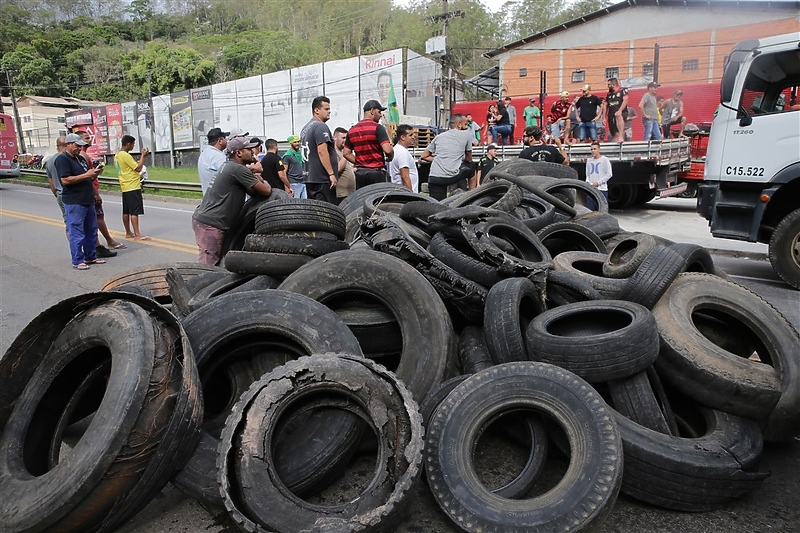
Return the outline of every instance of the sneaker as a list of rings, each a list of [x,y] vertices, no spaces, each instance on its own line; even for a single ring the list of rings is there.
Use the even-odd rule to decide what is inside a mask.
[[[106,246],[98,245],[96,248],[96,253],[97,257],[104,258],[108,258],[117,256],[117,252],[109,250]]]

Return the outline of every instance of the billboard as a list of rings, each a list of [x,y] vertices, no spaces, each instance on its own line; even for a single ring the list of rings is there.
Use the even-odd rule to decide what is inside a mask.
[[[440,80],[441,68],[439,63],[409,50],[408,49],[406,69],[407,76],[406,83],[406,114],[424,117],[435,117],[435,85]]]
[[[107,127],[108,137],[108,147],[109,153],[114,154],[118,152],[121,148],[121,139],[123,135],[122,112],[122,108],[121,104],[113,104],[106,106]]]
[[[290,74],[290,70],[285,70],[262,75],[263,117],[265,132],[267,136],[283,141],[293,134],[299,134],[299,128],[302,124],[295,130],[292,123],[292,100]]]
[[[332,61],[324,63],[325,95],[331,99],[331,117],[328,124],[332,132],[337,126],[348,129],[362,118],[363,113],[359,104],[359,59],[355,57],[342,60]]]
[[[396,103],[398,115],[404,113],[402,98],[403,82],[403,49],[396,49],[367,56],[360,56],[360,74],[361,94],[360,107],[369,100],[375,99],[390,109],[387,113],[391,112],[392,102]]]
[[[86,151],[91,155],[105,155],[109,153],[108,133],[106,107],[97,107],[92,109],[93,132],[89,132],[92,137],[92,148]]]
[[[323,72],[322,63],[292,69],[290,71],[293,102],[292,110],[293,124],[295,131],[298,135],[303,126],[311,119],[312,115],[311,107],[313,99],[324,94],[323,81]]]
[[[231,81],[212,85],[212,97],[214,116],[214,127],[218,127],[225,131],[229,131],[238,127],[237,98],[235,81]]]
[[[238,120],[238,127],[250,133],[251,136],[264,136],[265,132],[263,116],[263,101],[262,78],[261,74],[252,77],[236,80],[235,84],[237,100]]]
[[[65,123],[68,131],[77,126],[89,125],[93,122],[91,108],[81,109],[68,112],[65,115]]]
[[[170,108],[172,132],[173,149],[189,149],[195,146],[194,141],[192,117],[192,106],[189,90],[171,94]]]
[[[212,102],[212,90],[210,86],[191,90],[191,99],[193,134],[193,142],[195,146],[203,147],[207,142],[207,132],[213,127],[214,121],[214,114]]]
[[[129,135],[138,139],[138,127],[136,121],[136,102],[126,102],[121,104],[122,121],[123,135]]]
[[[156,146],[156,151],[170,151],[172,139],[171,130],[170,103],[170,95],[159,95],[152,98],[153,107],[154,131]]]
[[[153,142],[154,140],[154,134],[152,120],[152,107],[149,99],[136,100],[136,119],[138,135],[137,142],[135,146],[135,151],[145,147],[152,151],[154,150]]]

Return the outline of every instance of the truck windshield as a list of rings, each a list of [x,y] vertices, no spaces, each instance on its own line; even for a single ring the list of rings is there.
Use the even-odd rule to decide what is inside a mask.
[[[787,111],[800,110],[800,104],[797,100],[797,88],[800,83],[800,49],[796,49],[772,54],[763,54],[757,57],[752,63],[745,79],[743,93],[741,99],[741,106],[753,115],[760,115]]]

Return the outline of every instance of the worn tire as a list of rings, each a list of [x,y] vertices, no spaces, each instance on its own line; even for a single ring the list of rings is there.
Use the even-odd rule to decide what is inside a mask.
[[[595,211],[590,212],[574,217],[571,221],[589,229],[603,240],[614,236],[620,231],[619,222],[617,218],[607,213]]]
[[[628,278],[634,273],[645,259],[655,248],[657,244],[655,239],[651,235],[644,233],[635,233],[617,243],[609,253],[607,260],[604,263],[602,268],[604,276],[612,278]]]
[[[524,276],[545,271],[551,267],[551,255],[534,233],[519,221],[510,217],[498,217],[485,220],[476,224],[466,224],[462,226],[461,232],[464,238],[482,259],[495,265],[504,277]],[[511,245],[513,252],[504,251],[492,238],[499,238]]]
[[[687,263],[683,255],[667,246],[657,245],[647,256],[630,277],[625,280],[626,284],[624,290],[620,293],[619,298],[643,305],[649,309],[653,308],[671,284],[682,271]]]
[[[610,399],[610,405],[620,414],[634,422],[648,429],[667,435],[678,436],[678,430],[670,404],[655,368],[651,366],[644,371],[622,380],[612,380],[607,383]]]
[[[796,209],[784,217],[775,228],[770,239],[768,252],[770,262],[778,275],[788,284],[796,289],[800,289],[800,209]]]
[[[550,309],[571,303],[602,299],[601,295],[581,276],[574,273],[557,271],[553,270],[547,275],[545,298],[548,310]]]
[[[688,273],[678,276],[654,309],[661,337],[662,350],[657,365],[660,374],[681,392],[711,407],[766,423],[764,434],[766,438],[777,440],[791,439],[800,432],[800,360],[796,356],[800,335],[780,313],[766,301],[743,287],[708,274]],[[694,319],[700,314],[705,314],[723,323],[723,330],[735,332],[739,341],[736,346],[722,347],[698,329]]]
[[[518,187],[505,180],[497,180],[482,185],[475,189],[456,196],[454,200],[449,204],[449,207],[456,208],[471,205],[481,206],[508,213],[515,209],[520,204],[522,197],[522,192]]]
[[[652,365],[659,353],[658,329],[652,313],[638,304],[623,301],[603,300],[582,302],[561,306],[542,313],[531,322],[526,335],[528,354],[532,360],[555,364],[573,372],[591,383],[628,378]]]
[[[503,279],[496,266],[483,261],[475,250],[463,238],[439,232],[434,235],[428,247],[429,252],[435,257],[464,276],[486,287],[490,287],[499,282]]]
[[[401,185],[389,182],[384,183],[377,183],[358,189],[350,194],[341,202],[339,206],[347,217],[354,212],[362,212],[364,204],[363,200],[367,195],[376,193],[409,192],[408,189]]]
[[[345,235],[345,215],[340,207],[316,200],[290,198],[281,202],[271,202],[262,204],[258,211],[255,221],[255,233],[266,234],[276,232],[299,231],[320,231],[333,234],[342,240]]]
[[[548,250],[553,258],[564,252],[579,251],[591,252],[605,254],[607,251],[602,239],[590,229],[580,224],[573,222],[561,221],[563,222],[555,222],[546,226],[538,231],[537,235],[542,243]]]
[[[347,249],[348,245],[343,241],[317,237],[306,237],[302,238],[284,237],[279,237],[272,235],[256,234],[252,234],[245,237],[244,251],[271,253],[298,254],[316,257],[337,251]]]
[[[495,364],[529,360],[526,345],[525,335],[531,321],[545,310],[542,294],[528,278],[509,278],[498,283],[491,288],[487,297],[483,327],[488,350]]]
[[[602,273],[602,266],[608,255],[604,253],[599,253],[578,251],[562,252],[553,258],[553,267],[555,271],[568,272],[580,276],[602,296],[611,299],[617,299],[627,286],[627,280],[623,280],[604,277]]]
[[[474,326],[466,326],[461,333],[458,344],[458,355],[459,365],[463,374],[472,374],[493,366],[493,363],[489,354],[482,327]]]
[[[193,277],[210,272],[225,272],[225,268],[190,262],[177,262],[173,263],[163,263],[134,268],[115,275],[104,282],[101,288],[102,291],[109,291],[124,285],[139,285],[143,287],[160,303],[170,303],[169,285],[166,279],[166,272],[168,268],[175,268],[187,282]]]
[[[425,278],[410,265],[392,256],[369,250],[349,250],[320,257],[302,267],[285,279],[278,289],[303,294],[324,304],[348,294],[368,295],[380,301],[392,312],[400,326],[403,338],[403,350],[396,373],[403,381],[415,397],[421,401],[430,389],[442,380],[447,363],[455,357],[456,342],[451,321],[439,295]]]
[[[258,274],[270,276],[287,276],[314,258],[314,256],[290,253],[271,253],[231,250],[226,257],[225,266],[228,271],[241,274]]]
[[[121,526],[162,490],[176,470],[180,469],[197,442],[203,403],[191,349],[178,320],[149,298],[123,293],[90,293],[62,301],[39,315],[23,330],[0,361],[0,502],[0,531],[112,531]],[[91,415],[92,421],[70,451],[62,449],[66,426]]]
[[[518,362],[493,367],[474,375],[453,390],[436,410],[429,425],[425,453],[426,478],[439,507],[463,530],[545,531],[576,530],[587,528],[602,521],[613,506],[622,478],[621,440],[610,411],[592,387],[566,370],[540,363]],[[544,494],[521,500],[509,500],[492,493],[476,475],[472,460],[478,436],[489,420],[511,410],[534,411],[557,421],[569,439],[572,455],[569,468],[563,478],[551,489]]]
[[[388,529],[422,471],[423,433],[420,416],[411,394],[393,374],[368,360],[347,355],[325,354],[290,362],[257,381],[242,397],[231,412],[222,435],[217,464],[218,480],[229,515],[245,530],[300,531],[315,529],[337,531],[384,527]],[[273,459],[272,448],[281,415],[310,394],[314,394],[320,407],[328,406],[365,417],[377,437],[378,449],[376,469],[367,486],[356,498],[340,505],[311,504],[287,493],[277,471],[277,460]]]
[[[214,472],[215,456],[221,430],[226,418],[241,394],[262,375],[290,360],[315,353],[332,351],[361,354],[357,339],[333,311],[307,297],[283,291],[272,290],[267,298],[260,297],[258,292],[239,292],[219,296],[187,317],[183,323],[195,354],[206,401],[201,443],[183,470],[173,481],[182,491],[203,502],[220,506],[221,500]],[[315,484],[317,476],[324,476],[329,454],[336,450],[341,441],[331,437],[330,432],[321,427],[314,443],[321,445],[319,449],[300,444],[296,453],[298,463],[307,465],[305,470],[294,472],[291,479],[285,479],[286,486],[296,490]],[[346,442],[350,425],[343,423],[341,438]]]

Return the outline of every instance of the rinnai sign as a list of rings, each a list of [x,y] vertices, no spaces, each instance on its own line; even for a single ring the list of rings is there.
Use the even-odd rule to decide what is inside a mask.
[[[371,70],[385,68],[393,66],[397,63],[397,59],[395,55],[392,55],[388,57],[374,58],[366,58],[364,62],[364,66],[366,70]]]

